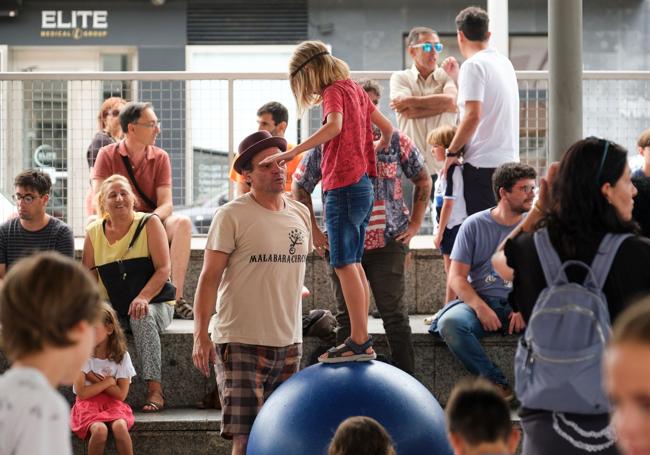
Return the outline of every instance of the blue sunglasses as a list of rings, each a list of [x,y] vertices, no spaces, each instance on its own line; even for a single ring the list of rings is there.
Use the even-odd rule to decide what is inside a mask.
[[[441,53],[443,49],[443,44],[439,42],[432,43],[430,42],[423,42],[425,43],[414,44],[416,45],[412,45],[409,47],[416,48],[422,48],[424,52],[428,53],[435,49],[436,53]]]

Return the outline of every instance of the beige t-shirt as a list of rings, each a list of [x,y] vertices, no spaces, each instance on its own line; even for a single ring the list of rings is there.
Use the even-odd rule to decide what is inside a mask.
[[[213,219],[208,235],[206,249],[221,251],[230,255],[218,290],[217,311],[210,322],[210,331],[213,342],[218,343],[234,342],[247,344],[280,347],[302,342],[302,319],[301,296],[307,256],[313,248],[309,212],[305,206],[284,196],[285,208],[279,211],[272,211],[260,206],[248,192],[220,208]]]
[[[400,96],[425,96],[444,93],[445,88],[450,85],[454,87],[454,82],[440,66],[424,80],[414,64],[411,68],[393,73],[390,80],[390,99]],[[440,169],[443,163],[435,160],[426,139],[429,132],[439,126],[446,125],[455,125],[457,121],[457,113],[444,113],[434,116],[416,119],[408,119],[397,112],[396,115],[399,129],[405,134],[411,138],[424,157],[428,169],[431,175]]]

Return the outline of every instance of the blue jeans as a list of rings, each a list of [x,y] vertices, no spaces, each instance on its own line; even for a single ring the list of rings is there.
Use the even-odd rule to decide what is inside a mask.
[[[488,335],[507,332],[509,322],[508,317],[512,310],[506,299],[488,297],[483,300],[494,310],[502,325],[502,332],[486,332],[473,309],[461,301],[450,301],[437,320],[437,325],[435,329],[445,342],[452,353],[465,367],[471,373],[485,378],[497,384],[507,385],[507,380],[502,372],[488,357],[479,340]]]
[[[325,216],[329,247],[330,263],[333,267],[337,268],[354,263],[360,263],[364,252],[365,232],[371,216],[374,194],[372,184],[368,176],[364,175],[358,182],[352,185],[327,191],[325,198]]]

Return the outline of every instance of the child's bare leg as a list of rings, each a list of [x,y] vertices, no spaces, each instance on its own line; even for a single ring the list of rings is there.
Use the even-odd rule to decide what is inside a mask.
[[[358,344],[362,344],[366,342],[368,338],[368,297],[369,292],[365,274],[360,264],[355,264],[346,265],[335,269],[337,276],[339,279],[346,304],[350,320],[351,332],[351,337],[352,341]],[[372,353],[372,347],[365,352]]]
[[[88,446],[88,455],[103,455],[108,435],[108,429],[106,425],[102,422],[95,422],[90,426],[89,430],[91,435],[89,439]]]
[[[362,283],[363,284],[365,296],[364,295],[365,309],[365,314],[368,315],[369,311],[370,303],[370,291],[369,284],[362,265],[360,263],[356,263],[357,268],[357,272]],[[367,315],[365,320],[367,321]]]
[[[112,422],[111,427],[115,441],[117,452],[121,455],[133,455],[133,451],[132,442],[128,429],[127,422],[123,419],[119,419]]]
[[[445,275],[446,277],[446,287],[445,304],[452,300],[456,299],[456,293],[454,292],[449,284],[449,273],[451,261],[449,255],[443,255]]]

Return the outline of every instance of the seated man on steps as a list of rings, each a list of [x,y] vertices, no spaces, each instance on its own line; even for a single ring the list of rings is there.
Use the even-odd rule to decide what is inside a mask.
[[[188,217],[173,214],[171,165],[169,156],[166,151],[154,145],[160,130],[160,123],[150,103],[130,102],[120,111],[120,125],[126,137],[123,141],[105,146],[99,151],[92,175],[93,190],[96,195],[104,180],[114,174],[121,174],[130,181],[136,197],[135,210],[139,212],[152,212],[158,215],[163,223],[170,245],[171,267],[171,279],[176,289],[175,315],[185,319],[193,319],[192,307],[183,297],[184,283],[189,261],[192,223]]]
[[[68,225],[46,213],[46,208],[49,201],[51,182],[49,175],[35,169],[31,169],[20,173],[15,177],[14,184],[15,192],[13,196],[17,206],[18,216],[0,225],[0,287],[7,271],[20,259],[40,251],[54,250],[70,258],[74,258],[74,240],[72,231]]]
[[[501,279],[492,267],[491,258],[499,245],[519,223],[527,211],[531,210],[534,197],[536,171],[530,166],[518,163],[505,163],[496,169],[492,180],[492,184],[497,203],[495,207],[476,213],[465,220],[459,230],[451,255],[449,285],[459,298],[448,303],[436,314],[429,330],[433,334],[440,335],[456,358],[472,373],[486,378],[495,384],[508,401],[514,397],[503,373],[488,357],[479,340],[493,332],[511,333],[521,331],[525,325],[521,314],[513,312],[507,300],[512,284]]]

